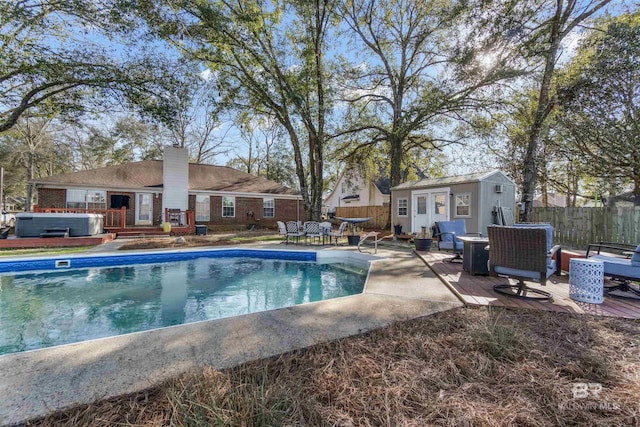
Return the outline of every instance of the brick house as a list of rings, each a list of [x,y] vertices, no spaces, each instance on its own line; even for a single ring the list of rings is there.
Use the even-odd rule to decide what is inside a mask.
[[[41,178],[29,181],[37,189],[38,209],[56,208],[77,209],[115,209],[126,208],[126,226],[154,226],[162,224],[165,209],[195,212],[195,222],[216,229],[235,229],[253,225],[276,228],[276,220],[300,220],[305,217],[302,199],[296,191],[278,183],[231,168],[222,166],[189,163],[187,149],[165,146],[164,160],[148,160]]]

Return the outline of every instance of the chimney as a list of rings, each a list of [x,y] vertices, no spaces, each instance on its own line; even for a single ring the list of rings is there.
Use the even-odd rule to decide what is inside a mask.
[[[166,208],[171,209],[177,209],[184,211],[188,209],[189,158],[187,149],[178,147],[164,146],[163,174],[163,187],[162,212],[164,213]]]

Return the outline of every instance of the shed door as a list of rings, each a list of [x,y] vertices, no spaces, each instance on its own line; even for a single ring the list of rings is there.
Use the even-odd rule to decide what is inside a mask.
[[[436,190],[424,190],[413,193],[413,219],[411,229],[413,233],[419,233],[422,226],[431,227],[435,221],[449,220],[448,205],[449,189],[438,189]]]

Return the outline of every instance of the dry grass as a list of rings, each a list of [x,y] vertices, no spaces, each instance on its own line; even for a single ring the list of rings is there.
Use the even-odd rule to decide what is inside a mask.
[[[146,237],[138,238],[121,246],[119,250],[159,249],[157,248],[180,248],[206,246],[216,246],[233,245],[249,243],[256,243],[272,241],[282,241],[283,237],[278,235],[276,231],[271,230],[259,229],[261,230],[249,231],[220,232],[203,236],[193,235],[184,235],[184,243],[179,243],[176,237]],[[380,238],[384,237],[390,240],[392,236],[387,232],[380,230],[370,230],[381,232]]]
[[[205,246],[212,246],[233,245],[241,243],[251,243],[278,240],[283,239],[274,232],[269,230],[257,230],[255,231],[247,231],[209,234],[204,236],[192,235],[184,235],[184,243],[178,243],[177,237],[148,237],[138,238],[121,246],[119,250],[153,249],[162,248],[179,248]]]
[[[441,425],[464,426],[640,425],[640,358],[640,321],[494,308],[463,308],[420,319],[396,324],[384,329],[247,364],[221,372],[210,368],[175,379],[154,389],[57,413],[35,423],[41,425],[97,425],[194,426],[198,425],[241,426],[409,426]],[[572,387],[577,383],[601,383],[603,388],[600,395],[582,399],[573,399]]]

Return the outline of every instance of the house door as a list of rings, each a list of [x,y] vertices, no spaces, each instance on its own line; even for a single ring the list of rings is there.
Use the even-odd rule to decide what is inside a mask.
[[[136,218],[135,225],[152,225],[153,213],[153,193],[136,193]]]
[[[413,218],[411,230],[415,233],[419,233],[422,226],[431,227],[435,221],[449,220],[448,205],[449,189],[438,189],[436,190],[422,191],[413,193]]]

